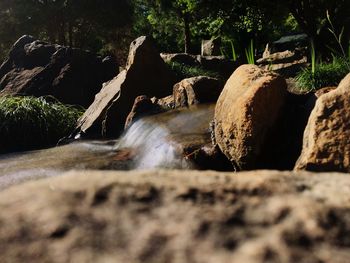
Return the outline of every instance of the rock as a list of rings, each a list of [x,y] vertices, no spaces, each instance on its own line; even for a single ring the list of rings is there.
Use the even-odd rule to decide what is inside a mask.
[[[125,148],[132,149],[137,149],[138,153],[135,160],[135,169],[152,169],[156,168],[187,169],[193,168],[191,160],[186,158],[203,146],[211,143],[210,132],[208,128],[210,122],[214,116],[214,105],[195,105],[189,108],[180,108],[151,116],[146,116],[140,119],[131,125],[119,139],[116,148],[121,149]]]
[[[337,88],[336,86],[331,86],[329,87],[324,87],[320,89],[319,89],[315,92],[315,96],[318,98],[324,94],[325,94]]]
[[[161,53],[160,55],[163,60],[167,63],[172,63],[174,62],[190,66],[199,66],[199,61],[197,60],[197,56],[184,53]]]
[[[155,97],[150,98],[145,95],[141,95],[141,96],[136,97],[135,101],[131,110],[127,117],[125,124],[125,128],[123,129],[127,129],[133,123],[140,118],[145,116],[152,115],[164,112],[171,110],[175,108],[174,105],[175,105],[174,100],[174,96],[172,95],[162,98],[159,99]]]
[[[253,65],[242,65],[235,71],[227,82],[218,100],[215,111],[215,137],[218,144],[223,153],[233,162],[237,169],[252,169],[256,168],[256,162],[264,153],[270,145],[265,144],[273,130],[277,120],[281,113],[285,101],[286,89],[286,83],[284,79],[273,73],[268,71],[264,71]]]
[[[201,50],[201,56],[214,56],[221,55],[221,39],[219,38],[215,38],[217,39],[203,40],[202,39]]]
[[[185,107],[197,104],[204,103],[216,102],[222,90],[223,86],[222,82],[214,78],[203,76],[194,77],[185,79],[178,83],[174,85],[173,94],[175,103],[175,107]]]
[[[241,61],[232,61],[227,59],[222,56],[197,56],[197,60],[198,60],[202,68],[206,70],[215,71],[213,72],[218,72],[223,79],[227,80],[238,66],[241,65]]]
[[[257,60],[257,64],[260,65],[278,64],[281,63],[290,63],[303,58],[300,53],[294,51],[286,50],[286,51],[269,54],[269,55],[261,58]]]
[[[293,51],[287,50],[280,52],[273,53],[268,55],[266,54],[261,58],[257,60],[257,65],[266,70],[271,70],[276,72],[286,77],[293,77],[303,68],[307,67],[307,57],[304,50],[294,49]]]
[[[131,111],[128,115],[126,119],[125,125],[125,129],[127,128],[134,122],[138,119],[144,116],[149,115],[150,115],[162,112],[162,110],[160,106],[152,101],[151,99],[144,95],[142,96],[138,96],[135,100],[134,104]]]
[[[278,52],[282,52],[286,50],[293,50],[297,48],[303,47],[307,47],[309,44],[309,39],[307,35],[308,34],[298,34],[294,35],[290,35],[281,37],[281,38],[276,41],[272,42],[270,46],[272,54],[273,53]]]
[[[350,219],[349,198],[350,177],[345,174],[317,174],[302,172],[259,171],[238,173],[228,173],[188,171],[161,171],[144,171],[122,172],[91,171],[71,172],[59,177],[32,182],[10,188],[0,193],[1,224],[0,237],[0,262],[146,262],[224,262],[243,263],[282,262],[290,263],[347,262],[350,256]]]
[[[77,104],[85,107],[89,106],[92,102],[96,93],[101,89],[103,83],[112,78],[117,74],[118,66],[114,59],[110,58],[108,63],[90,52],[62,46],[49,44],[45,42],[39,41],[30,36],[23,36],[14,44],[9,54],[9,58],[0,66],[0,85],[2,88],[0,95],[22,95],[41,96],[52,95],[60,101],[67,104]]]
[[[218,73],[222,78],[226,80],[238,66],[241,63],[238,61],[234,62],[222,56],[209,56],[193,55],[181,53],[168,54],[166,53],[161,53],[161,57],[165,62],[170,64],[174,62],[182,64],[187,66],[194,67],[199,67],[206,70]]]
[[[174,109],[175,106],[174,97],[173,95],[169,95],[169,96],[162,98],[159,99],[155,97],[151,98],[152,102],[158,105],[165,111],[172,109]]]
[[[138,38],[131,43],[126,69],[111,81],[105,84],[101,91],[97,94],[93,103],[87,110],[77,124],[77,132],[82,135],[95,136],[117,136],[123,130],[127,116],[131,110],[136,96],[145,95],[149,97],[164,97],[172,93],[172,87],[177,81],[176,76],[171,71],[160,57],[158,52],[149,38],[143,36]]]
[[[350,172],[350,146],[349,142],[350,134],[350,73],[339,84],[338,88],[321,96],[317,99],[316,104],[311,114],[306,128],[304,133],[303,148],[302,152],[294,168],[298,170],[303,169],[315,171],[337,171]]]
[[[233,167],[231,163],[227,158],[221,151],[218,146],[213,144],[209,143],[191,152],[185,156],[186,160],[190,161],[195,169],[202,170],[206,170],[227,171],[232,171]]]

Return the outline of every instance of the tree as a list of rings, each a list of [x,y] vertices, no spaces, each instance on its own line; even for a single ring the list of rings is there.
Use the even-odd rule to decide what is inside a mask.
[[[350,19],[349,15],[350,11],[350,1],[346,0],[335,0],[331,1],[325,0],[288,0],[289,9],[297,21],[302,30],[311,38],[313,39],[320,52],[325,55],[330,52],[329,48],[330,46],[332,50],[337,44],[335,40],[332,36],[329,30],[331,27],[327,18],[327,11],[332,21],[332,23],[337,34],[340,34],[343,29],[344,43],[348,43],[350,34]]]
[[[162,39],[167,39],[172,43],[171,39],[175,39],[179,43],[183,45],[185,53],[189,53],[192,51],[191,38],[191,24],[193,20],[193,15],[197,8],[200,0],[149,0],[145,1],[135,1],[136,9],[140,11],[146,17],[145,21],[141,16],[137,16],[142,22],[138,24],[138,30],[142,29],[151,28],[153,36],[157,39],[164,38]],[[169,46],[174,46],[177,44],[174,43]]]
[[[126,31],[131,27],[132,19],[132,7],[131,0],[0,0],[0,35],[2,42],[1,44],[7,46],[9,42],[12,43],[20,36],[24,34],[30,34],[41,39],[56,43],[78,47],[97,51],[120,35],[121,30]]]

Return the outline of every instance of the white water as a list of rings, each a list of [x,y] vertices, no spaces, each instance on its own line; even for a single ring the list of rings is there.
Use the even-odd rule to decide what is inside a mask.
[[[175,146],[170,144],[169,139],[170,133],[168,129],[150,121],[144,120],[141,119],[131,126],[116,146],[116,149],[131,148],[136,150],[137,152],[134,162],[134,169],[168,168],[190,168],[190,164],[185,161],[176,151]]]
[[[137,153],[134,162],[134,169],[170,168],[183,169],[189,169],[193,166],[183,157],[183,152],[179,149],[181,142],[185,141],[186,136],[205,133],[213,114],[213,106],[205,106],[203,107],[198,107],[193,110],[183,109],[141,119],[135,122],[120,139],[118,144],[116,145],[116,149],[120,149],[127,148],[136,149]],[[174,139],[175,136],[180,137],[175,140]]]

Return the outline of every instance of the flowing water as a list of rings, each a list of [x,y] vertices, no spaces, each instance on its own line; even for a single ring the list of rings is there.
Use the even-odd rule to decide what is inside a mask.
[[[157,168],[192,169],[192,164],[183,156],[187,148],[199,147],[210,140],[208,129],[210,121],[213,117],[214,105],[206,105],[199,107],[194,107],[190,109],[182,109],[143,118],[135,122],[118,140],[104,141],[79,141],[66,145],[48,149],[11,154],[0,156],[0,189],[25,181],[58,175],[70,170],[84,170],[88,169],[111,170],[151,169]]]
[[[213,117],[214,105],[208,105],[184,110],[178,110],[145,118],[141,119],[133,124],[122,137],[116,147],[116,149],[130,148],[139,150],[138,151],[134,161],[134,169],[161,168],[192,168],[191,163],[186,160],[183,155],[185,148],[194,147],[205,144],[210,140],[209,133],[209,123]]]

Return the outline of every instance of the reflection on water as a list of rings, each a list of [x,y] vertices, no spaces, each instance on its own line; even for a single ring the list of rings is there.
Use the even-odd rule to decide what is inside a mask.
[[[22,181],[46,177],[55,176],[69,170],[96,169],[128,169],[126,162],[114,159],[116,152],[112,150],[116,141],[87,141],[85,142],[76,142],[68,145],[56,147],[48,149],[35,151],[31,151],[23,153],[16,153],[8,155],[4,155],[0,157],[0,188],[2,188]]]

